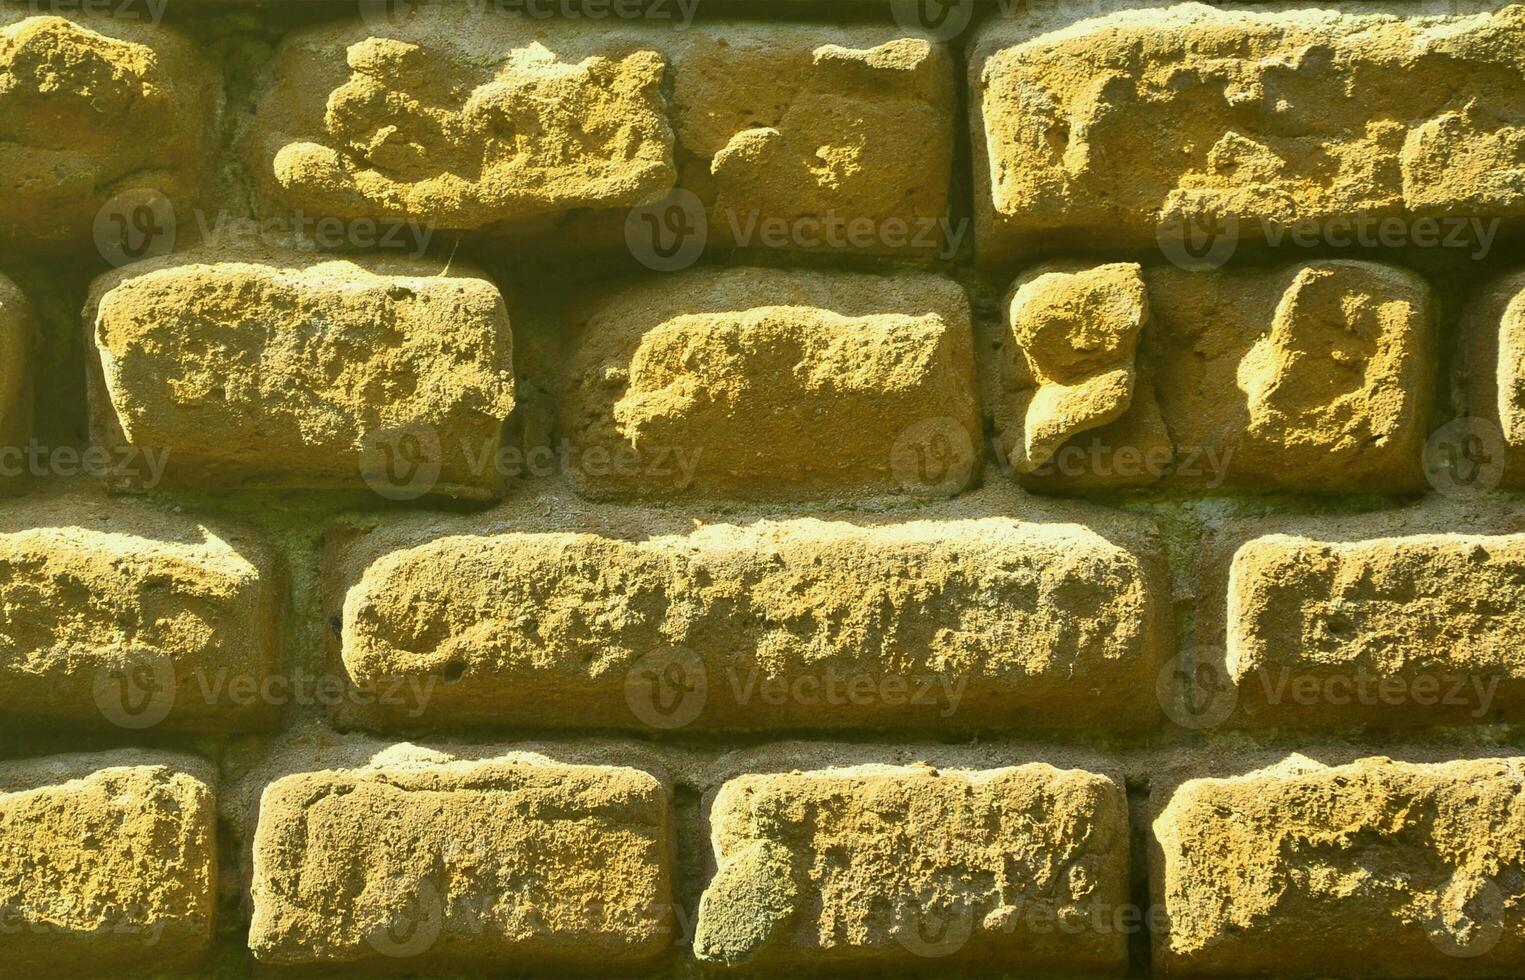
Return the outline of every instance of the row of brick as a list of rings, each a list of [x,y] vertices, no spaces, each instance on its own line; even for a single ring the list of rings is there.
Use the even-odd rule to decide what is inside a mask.
[[[112,488],[371,488],[389,497],[497,497],[512,477],[535,473],[534,452],[588,498],[749,498],[950,497],[979,480],[985,449],[968,302],[958,285],[941,277],[736,268],[694,271],[613,288],[566,313],[572,349],[558,381],[562,447],[502,444],[503,424],[515,410],[512,335],[504,298],[480,273],[407,260],[184,256],[151,260],[101,277],[87,306],[93,440]],[[1045,264],[1013,282],[989,394],[1000,459],[1028,488],[1063,491],[1147,486],[1400,492],[1421,490],[1438,361],[1434,301],[1423,278],[1374,262],[1312,261],[1273,270],[1188,271],[1131,264]],[[1487,442],[1488,486],[1525,486],[1525,274],[1513,274],[1483,293],[1467,316],[1461,407]],[[0,422],[17,448],[29,423],[29,308],[16,289],[0,278]]]
[[[1439,375],[1433,291],[1418,275],[1380,263],[1323,259],[1276,269],[1187,271],[1171,266],[1053,263],[1029,271],[1014,282],[982,396],[968,299],[954,281],[920,272],[894,275],[750,268],[707,269],[613,285],[564,312],[569,353],[552,371],[560,444],[543,432],[506,444],[502,432],[516,405],[512,328],[504,296],[483,274],[422,261],[212,253],[156,258],[100,277],[86,306],[93,443],[112,488],[370,488],[394,500],[436,495],[493,499],[516,477],[558,471],[589,499],[669,498],[800,500],[952,497],[979,481],[986,455],[981,402],[995,421],[997,461],[1030,489],[1061,491],[1146,487],[1411,492],[1426,486],[1425,448]],[[1487,486],[1525,487],[1525,277],[1513,274],[1487,288],[1465,315],[1460,409],[1485,445]],[[23,445],[31,402],[26,352],[33,319],[21,294],[0,277],[0,423],[11,446]]]
[[[276,552],[239,525],[72,494],[27,498],[5,509],[0,565],[6,585],[0,689],[8,722],[219,732],[270,728],[299,696],[327,707],[339,723],[385,730],[494,725],[702,731],[904,728],[941,731],[1063,729],[1118,731],[1163,724],[1312,725],[1475,723],[1521,718],[1525,631],[1525,516],[1509,511],[1437,503],[1362,517],[1254,519],[1225,523],[1204,547],[1192,635],[1175,657],[1171,597],[1160,544],[1149,520],[1097,509],[1040,508],[1003,493],[985,493],[900,517],[832,512],[793,517],[742,515],[696,522],[671,513],[537,496],[476,516],[425,515],[371,524],[336,523],[322,564],[328,652],[321,677],[300,676],[284,651],[285,578]],[[1224,701],[1185,715],[1176,697],[1220,695]],[[1205,672],[1215,687],[1190,687]]]
[[[1106,759],[1000,760],[916,762],[916,751],[791,744],[727,756],[702,802],[705,883],[696,909],[682,907],[677,853],[693,836],[675,832],[674,779],[659,765],[603,763],[591,751],[491,746],[441,751],[381,746],[368,762],[289,773],[265,785],[247,858],[248,948],[266,966],[460,970],[604,970],[643,966],[680,954],[717,966],[748,969],[957,968],[1119,975],[1127,964],[1130,937],[1147,930],[1157,967],[1173,976],[1320,974],[1358,954],[1363,971],[1383,975],[1500,975],[1525,946],[1524,759],[1497,756],[1414,762],[1371,757],[1334,765],[1299,756],[1217,764],[1156,781],[1151,789],[1147,902],[1130,892],[1129,804],[1121,771]],[[77,975],[121,968],[186,969],[206,956],[217,921],[218,785],[211,767],[193,756],[121,750],[0,763],[0,896],[9,917],[0,963],[19,976]]]
[[[449,231],[551,232],[575,245],[619,237],[624,212],[679,188],[696,196],[716,242],[812,249],[865,223],[868,251],[933,251],[943,248],[958,101],[954,59],[946,45],[891,25],[702,21],[686,27],[497,15],[449,4],[401,4],[394,16],[351,17],[296,30],[279,46],[238,140],[262,214],[405,221]],[[1316,11],[1141,3],[1097,17],[1090,5],[1023,5],[1012,18],[991,18],[968,42],[978,249],[992,263],[1060,248],[1151,247],[1211,219],[1258,239],[1307,221],[1525,217],[1520,132],[1525,104],[1514,78],[1525,7],[1493,2],[1440,15],[1421,4],[1377,10],[1364,3],[1331,3]],[[175,212],[189,215],[214,171],[221,98],[218,72],[185,36],[141,22],[6,8],[0,15],[14,171],[49,176],[0,187],[8,248],[88,248],[100,208],[121,192],[158,194]],[[775,240],[757,231],[776,222],[789,229]]]

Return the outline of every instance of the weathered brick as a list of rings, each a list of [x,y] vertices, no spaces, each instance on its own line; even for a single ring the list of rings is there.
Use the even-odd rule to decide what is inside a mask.
[[[279,710],[249,692],[280,668],[285,588],[280,562],[270,547],[237,524],[162,513],[147,507],[72,493],[52,498],[28,498],[8,503],[0,520],[0,579],[5,599],[0,611],[0,727],[29,730],[50,722],[73,726],[206,731],[234,731],[273,726]]]
[[[470,272],[424,260],[314,258],[281,252],[239,258],[215,252],[138,263],[96,280],[86,312],[94,354],[91,397],[94,442],[111,450],[163,453],[165,481],[183,486],[371,487],[386,496],[415,497],[427,492],[473,497],[493,496],[498,478],[478,461],[493,457],[514,402],[510,328],[503,298],[494,284]],[[116,486],[151,489],[156,476],[137,465],[111,481]]]
[[[1525,106],[1510,80],[1517,74],[1525,14],[1517,4],[1436,14],[1432,7],[1332,2],[1308,9],[1156,4],[1094,16],[1092,7],[1047,9],[987,21],[971,44],[969,77],[975,139],[977,244],[983,260],[994,262],[1047,249],[1149,246],[1185,230],[1216,226],[1243,245],[1274,241],[1291,227],[1359,218],[1525,216],[1519,173],[1525,164]]]
[[[891,241],[888,228],[917,234],[946,212],[953,140],[953,62],[944,48],[890,27],[706,22],[676,31],[653,20],[611,28],[573,19],[521,17],[418,5],[405,16],[328,24],[294,33],[278,53],[251,132],[249,150],[266,207],[348,218],[373,217],[413,220],[448,229],[538,232],[562,225],[589,229],[589,212],[610,212],[614,240],[625,208],[654,201],[679,184],[699,195],[715,239],[770,246],[769,222],[789,223],[783,248],[811,247],[803,239],[837,223],[868,222],[871,250],[887,252],[938,244]],[[796,235],[798,221],[815,222]]]
[[[740,246],[885,253],[938,250],[947,244],[945,227],[953,149],[954,103],[952,58],[943,46],[891,26],[859,25],[723,23],[670,34],[674,81],[672,113],[678,138],[681,184],[706,203],[711,238]]]
[[[1122,781],[1115,775],[1036,763],[980,771],[877,764],[739,775],[714,793],[707,813],[715,869],[700,904],[693,949],[698,960],[767,970],[969,968],[1000,972],[1119,974],[1126,965],[1126,935],[1112,920],[1128,899],[1128,815]]]
[[[136,19],[68,12],[62,4],[55,6],[67,16],[37,14],[38,5],[8,5],[0,11],[0,129],[0,215],[0,249],[22,252],[88,249],[96,235],[98,213],[119,194],[162,195],[170,213],[187,220],[200,190],[222,100],[219,76],[184,35]],[[108,219],[103,231],[115,232]]]
[[[1471,433],[1482,438],[1472,445],[1457,445],[1461,458],[1454,462],[1464,469],[1458,476],[1484,492],[1496,485],[1513,488],[1525,487],[1525,272],[1517,272],[1493,282],[1465,313],[1464,392],[1468,414],[1496,427],[1503,444],[1497,444],[1480,431]]]
[[[352,706],[346,720],[387,727],[472,724],[729,729],[911,727],[923,729],[1134,727],[1156,718],[1152,684],[1169,642],[1169,600],[1158,546],[1146,524],[1094,511],[1006,510],[989,494],[903,518],[839,514],[694,522],[642,509],[579,507],[573,500],[538,498],[496,511],[488,519],[414,519],[335,545],[329,561],[329,613],[336,620],[335,670],[375,697]]]
[[[210,950],[216,909],[216,814],[212,766],[189,756],[129,751],[0,762],[0,908],[4,914],[5,940],[0,945],[0,969],[15,977],[116,976],[194,968]]]
[[[1155,967],[1170,976],[1496,976],[1511,971],[1525,952],[1525,887],[1525,759],[1484,759],[1423,765],[1373,757],[1333,767],[1296,754],[1263,769],[1221,778],[1193,778],[1164,793],[1154,826],[1155,856],[1150,880],[1168,929],[1154,939]]]
[[[651,279],[613,289],[572,313],[577,338],[563,395],[563,427],[576,455],[570,473],[578,491],[592,497],[704,495],[743,498],[828,498],[863,495],[948,496],[964,488],[976,473],[981,447],[968,300],[953,281],[921,273],[896,276],[738,268]]]
[[[1003,449],[1025,485],[1046,489],[1164,485],[1191,487],[1277,487],[1314,491],[1410,490],[1422,485],[1421,458],[1435,382],[1435,311],[1430,287],[1418,275],[1391,266],[1361,261],[1319,260],[1268,270],[1255,268],[1192,272],[1169,266],[1045,264],[1018,278],[1009,294],[995,416]]]
[[[21,448],[31,433],[33,409],[33,360],[31,352],[36,330],[36,323],[33,308],[23,293],[10,279],[0,274],[0,452],[9,447]],[[0,465],[7,475],[19,475],[20,461],[15,459],[0,459]]]
[[[1525,701],[1525,521],[1518,514],[1431,505],[1426,508],[1335,518],[1277,518],[1229,524],[1216,533],[1205,567],[1199,650],[1210,656],[1209,668],[1229,684],[1244,719],[1255,723],[1346,726],[1365,722],[1392,726],[1495,721],[1514,716]]]
[[[344,218],[392,216],[458,230],[549,216],[575,209],[636,205],[673,185],[672,134],[661,92],[665,63],[645,32],[627,29],[611,33],[577,30],[565,20],[534,20],[421,5],[415,14],[390,23],[375,19],[342,21],[296,32],[278,52],[252,131],[251,148],[258,187],[288,207]]]
[[[625,767],[557,763],[537,753],[506,752],[495,756],[486,750],[469,758],[379,761],[365,768],[317,771],[286,776],[265,788],[253,847],[253,914],[249,942],[260,963],[405,970],[427,962],[429,971],[467,969],[615,969],[641,964],[661,954],[673,940],[667,785],[651,772]]]

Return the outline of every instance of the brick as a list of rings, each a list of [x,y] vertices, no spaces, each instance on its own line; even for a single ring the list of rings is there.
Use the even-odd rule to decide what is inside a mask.
[[[1254,268],[1192,272],[1166,265],[1048,263],[1019,276],[1007,297],[996,420],[1001,445],[1023,483],[1036,489],[1059,490],[1133,486],[1283,488],[1302,491],[1408,491],[1423,486],[1421,461],[1434,389],[1435,308],[1430,286],[1412,272],[1368,261],[1318,260],[1271,269]]]
[[[514,401],[510,329],[503,297],[492,283],[476,274],[425,260],[316,258],[275,252],[237,258],[211,252],[142,262],[96,280],[86,312],[95,357],[91,389],[93,441],[141,461],[151,451],[165,456],[162,477],[169,486],[370,488],[400,500],[431,493],[480,498],[496,494],[498,478],[477,461],[494,455]],[[138,463],[111,483],[126,489],[152,489],[157,477]]]
[[[715,869],[701,899],[693,947],[698,960],[762,970],[954,968],[1072,974],[1120,974],[1126,965],[1126,936],[1109,924],[1128,899],[1128,815],[1123,786],[1111,775],[1038,763],[977,771],[874,764],[781,773],[748,773],[729,780],[712,796],[708,822]]]
[[[261,98],[250,140],[258,189],[286,206],[338,218],[381,217],[416,220],[443,228],[468,230],[500,222],[541,218],[577,208],[608,208],[639,204],[673,185],[672,136],[661,91],[665,61],[640,31],[569,31],[567,22],[478,15],[424,6],[410,17],[343,21],[298,31],[281,46],[271,72],[272,83]]]
[[[0,527],[0,581],[6,599],[0,613],[0,696],[5,728],[34,731],[39,725],[220,732],[272,727],[279,710],[245,693],[280,668],[285,587],[279,559],[267,545],[236,523],[161,513],[147,507],[73,493],[8,502]]]
[[[134,200],[165,201],[165,213],[188,219],[203,180],[222,99],[218,72],[203,59],[190,39],[142,20],[71,12],[41,15],[19,4],[0,11],[0,74],[7,82],[0,90],[0,117],[6,120],[0,151],[0,168],[8,177],[0,186],[0,248],[23,254],[88,250],[95,239],[99,212],[122,193],[137,195]]]
[[[7,447],[22,447],[30,436],[33,414],[32,347],[37,328],[33,307],[22,292],[10,279],[0,274],[0,453]],[[19,475],[20,460],[0,458],[0,467],[6,471],[4,475]]]
[[[558,763],[536,753],[487,753],[469,758],[383,761],[358,769],[328,770],[287,775],[265,788],[253,845],[251,949],[261,964],[405,970],[411,961],[435,970],[524,969],[618,969],[641,964],[664,952],[672,941],[668,787],[658,776],[635,768]]]
[[[1158,544],[1146,523],[1093,510],[1045,512],[990,493],[899,518],[830,512],[790,518],[751,516],[696,522],[645,509],[580,505],[575,500],[542,496],[473,519],[402,521],[365,535],[335,535],[326,566],[336,668],[360,691],[396,693],[354,706],[343,721],[381,727],[498,724],[564,727],[742,729],[905,727],[928,729],[1132,727],[1157,717],[1150,691],[1170,636],[1168,591]]]
[[[1491,722],[1514,717],[1525,702],[1525,666],[1519,661],[1525,638],[1525,524],[1518,516],[1435,506],[1359,517],[1263,520],[1227,525],[1213,548],[1206,597],[1227,596],[1219,610],[1208,610],[1204,629],[1222,628],[1222,641],[1208,634],[1202,649],[1222,651],[1218,668],[1233,686],[1242,717],[1249,723],[1338,726],[1367,723],[1389,726]]]
[[[419,7],[405,16],[328,24],[298,31],[280,48],[247,143],[265,210],[296,210],[335,217],[410,220],[449,230],[536,233],[557,229],[619,238],[625,209],[654,202],[679,185],[699,195],[714,240],[767,246],[773,222],[787,227],[783,248],[811,247],[801,240],[834,227],[868,237],[871,252],[934,247],[937,240],[899,241],[890,232],[917,237],[946,213],[953,142],[953,67],[946,49],[889,26],[707,22],[676,30],[656,19],[618,25]]]
[[[1484,424],[1473,423],[1465,429],[1480,437],[1491,426],[1496,426],[1494,438],[1485,438],[1472,446],[1461,445],[1461,478],[1470,479],[1478,490],[1525,487],[1525,272],[1516,272],[1493,281],[1465,312],[1463,328],[1465,339],[1463,389],[1468,414]]]
[[[201,963],[211,947],[217,895],[216,812],[211,765],[187,756],[121,750],[89,755],[65,755],[0,763],[0,909],[4,909],[6,938],[0,946],[0,969],[16,977],[67,977],[121,975],[189,969]]]
[[[861,25],[723,23],[674,33],[672,116],[679,142],[681,184],[708,205],[708,231],[713,240],[741,246],[882,253],[929,251],[944,248],[952,157],[955,96],[953,60],[945,47],[892,26]]]
[[[1435,15],[1432,9],[1333,2],[1316,9],[1219,8],[1203,4],[1154,5],[1091,17],[1092,9],[988,19],[971,42],[969,77],[975,146],[977,248],[983,261],[998,263],[1041,250],[1148,247],[1180,240],[1181,231],[1216,226],[1244,245],[1274,242],[1291,227],[1408,217],[1519,218],[1525,211],[1519,173],[1525,163],[1522,106],[1507,83],[1521,55],[1521,9],[1502,4]]]
[[[924,497],[949,496],[966,487],[976,472],[981,445],[968,300],[952,281],[922,273],[896,276],[742,268],[699,271],[617,287],[570,314],[576,338],[562,401],[562,426],[576,456],[570,474],[577,491],[593,498],[699,496],[806,499],[877,495]]]
[[[1525,950],[1521,886],[1525,824],[1525,760],[1510,758],[1415,764],[1371,757],[1344,765],[1326,765],[1297,754],[1261,770],[1226,777],[1189,779],[1164,796],[1154,824],[1155,862],[1150,881],[1168,929],[1154,941],[1156,970],[1172,976],[1285,976],[1289,975],[1492,976],[1509,972]]]

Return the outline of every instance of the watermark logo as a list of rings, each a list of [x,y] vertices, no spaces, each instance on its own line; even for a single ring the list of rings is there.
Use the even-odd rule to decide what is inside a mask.
[[[123,729],[141,731],[162,724],[177,705],[183,710],[202,714],[258,706],[282,707],[293,704],[331,708],[343,705],[367,707],[381,706],[417,719],[427,711],[439,677],[409,675],[356,679],[333,673],[310,673],[299,666],[288,673],[257,674],[220,667],[214,670],[201,667],[177,675],[172,659],[159,651],[140,649],[115,662],[100,665],[92,676],[92,696],[104,719]]]
[[[1469,416],[1456,419],[1437,429],[1426,442],[1423,453],[1423,467],[1426,479],[1437,492],[1457,499],[1474,499],[1496,490],[1503,479],[1508,449],[1503,433],[1497,424],[1487,419]]]
[[[708,237],[708,218],[703,202],[692,192],[678,187],[658,202],[634,208],[626,216],[624,232],[627,247],[634,258],[647,268],[659,272],[678,272],[693,266],[703,255]]]
[[[891,0],[891,11],[896,22],[903,30],[927,36],[933,40],[943,42],[958,38],[968,27],[974,14],[975,0]]]
[[[1189,271],[1205,271],[1223,267],[1242,245],[1253,244],[1267,249],[1296,248],[1335,251],[1354,249],[1442,249],[1464,251],[1474,262],[1486,259],[1502,226],[1502,218],[1459,215],[1437,216],[1410,216],[1357,213],[1284,221],[1262,217],[1245,226],[1238,217],[1204,210],[1169,213],[1156,226],[1156,240],[1164,256],[1173,264]]]
[[[1256,682],[1255,692],[1266,705],[1275,706],[1289,704],[1304,707],[1324,705],[1338,707],[1357,705],[1368,707],[1382,706],[1396,708],[1409,706],[1463,709],[1473,718],[1481,718],[1491,710],[1502,677],[1494,675],[1451,672],[1379,673],[1360,667],[1350,671],[1297,671],[1287,666],[1273,670],[1261,666],[1250,673]],[[1251,690],[1247,677],[1240,685],[1247,691]]]
[[[792,705],[814,708],[864,707],[875,706],[935,710],[945,719],[956,714],[965,693],[969,679],[968,675],[955,673],[885,674],[845,671],[829,664],[824,670],[791,672],[788,676],[764,673],[755,666],[744,673],[733,666],[726,673],[734,703],[747,706],[755,700],[772,707]]]
[[[670,730],[685,727],[698,718],[708,700],[708,674],[701,659],[694,651],[681,647],[673,647],[650,652],[637,659],[627,671],[625,681],[625,697],[630,710],[642,722],[652,728]]]
[[[146,649],[134,649],[115,662],[101,665],[94,673],[92,680],[92,695],[97,708],[108,721],[121,728],[134,731],[151,728],[163,722],[174,706],[176,699],[176,680],[174,664],[170,657],[160,652]]]
[[[976,914],[971,902],[965,897],[942,903],[935,907],[931,903],[914,901],[903,904],[898,910],[892,933],[896,941],[913,955],[926,958],[944,958],[955,954],[967,944],[974,932]]]
[[[406,893],[400,906],[391,910],[385,919],[365,931],[364,938],[366,943],[379,954],[390,958],[407,959],[419,956],[431,949],[443,933],[445,921],[444,903],[436,885],[430,879],[422,879]]]
[[[1434,947],[1447,956],[1462,959],[1476,958],[1491,952],[1503,938],[1506,898],[1502,890],[1490,879],[1458,874],[1452,878],[1424,923],[1427,937]]]
[[[436,491],[448,457],[452,470],[474,481],[544,478],[570,475],[593,479],[640,480],[651,486],[670,486],[674,492],[684,491],[694,482],[704,449],[662,446],[579,445],[564,437],[555,443],[525,447],[500,443],[496,437],[477,440],[466,437],[447,439],[428,423],[409,423],[368,432],[363,436],[358,465],[363,480],[378,496],[395,501],[412,501]],[[4,451],[0,449],[0,473],[4,473]]]
[[[111,198],[98,210],[93,223],[93,237],[98,253],[115,268],[167,254],[173,250],[177,235],[175,210],[167,196],[154,188],[137,188],[124,191]]]
[[[913,251],[946,261],[955,258],[971,224],[968,219],[953,220],[945,215],[912,218],[896,215],[877,217],[865,215],[842,215],[828,209],[825,213],[790,217],[764,214],[757,210],[725,209],[723,215],[731,241],[738,248],[857,251],[875,254]]]
[[[1156,698],[1167,717],[1180,727],[1190,730],[1210,729],[1219,726],[1232,715],[1238,703],[1238,687],[1226,673],[1224,652],[1220,648],[1200,646],[1183,651],[1162,666],[1156,677]]]
[[[362,476],[369,487],[379,496],[393,501],[412,501],[429,494],[438,485],[442,468],[442,448],[438,434],[433,427],[425,424],[411,424],[370,431],[363,438],[360,459]]]
[[[1240,229],[1238,217],[1194,210],[1189,212],[1178,212],[1168,215],[1157,225],[1156,234],[1158,245],[1168,261],[1181,268],[1191,271],[1206,271],[1220,268],[1231,259],[1238,247],[1240,235]]]
[[[432,223],[392,217],[363,217],[346,219],[313,215],[299,209],[283,214],[257,218],[220,211],[209,213],[199,209],[194,212],[197,236],[207,246],[254,241],[270,246],[308,250],[339,251],[349,249],[378,250],[403,252],[416,259],[426,255],[437,230]]]
[[[966,487],[973,475],[976,456],[973,439],[964,424],[951,417],[939,416],[920,420],[902,430],[891,447],[890,467],[892,476],[902,489],[909,492],[933,492],[951,495]]]

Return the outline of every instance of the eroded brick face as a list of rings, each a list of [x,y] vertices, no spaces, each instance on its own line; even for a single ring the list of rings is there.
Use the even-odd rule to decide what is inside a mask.
[[[694,952],[703,961],[760,967],[907,968],[923,956],[1015,968],[1115,972],[1127,959],[1121,932],[1045,935],[1030,925],[1034,920],[1084,921],[1094,907],[1115,908],[1126,900],[1126,809],[1121,785],[1104,774],[1031,765],[974,772],[888,767],[738,776],[723,785],[710,803],[709,820],[716,871],[701,900]]]
[[[651,773],[623,767],[557,765],[529,758],[506,758],[382,766],[356,771],[325,771],[287,775],[263,792],[254,842],[250,945],[259,961],[271,964],[384,964],[425,954],[437,963],[485,966],[506,960],[543,967],[641,963],[665,949],[672,933],[668,787]],[[413,919],[399,923],[397,913],[407,907]]]
[[[148,17],[118,17],[102,12],[103,5],[59,4],[14,4],[0,11],[0,115],[5,116],[2,157],[7,178],[0,184],[0,212],[5,215],[0,244],[7,252],[91,253],[93,241],[123,232],[111,226],[113,213],[126,215],[129,208],[110,208],[112,200],[151,203],[161,214],[179,210],[187,219],[213,169],[210,159],[223,100],[221,74],[186,34],[150,23]]]
[[[0,768],[0,890],[11,932],[0,960],[15,975],[68,977],[89,974],[137,972],[147,957],[167,969],[185,969],[198,963],[211,948],[216,902],[217,838],[214,770],[203,760],[181,755],[112,751],[8,761]]]
[[[1501,977],[1520,972],[1525,922],[1525,3],[1353,0],[1227,5],[1186,0],[1053,4],[981,0],[292,0],[0,0],[0,973],[22,977],[807,977]]]
[[[1156,850],[1155,886],[1168,918],[1166,941],[1156,948],[1156,964],[1176,975],[1216,976],[1227,970],[1298,973],[1357,956],[1362,970],[1399,976],[1495,974],[1518,955],[1522,934],[1517,902],[1520,867],[1520,759],[1418,764],[1370,757],[1337,767],[1302,759],[1232,776],[1189,779],[1173,788],[1154,821]]]
[[[970,92],[975,121],[976,215],[986,256],[992,263],[1048,249],[1109,245],[1139,248],[1205,223],[1231,222],[1246,237],[1353,214],[1376,216],[1474,214],[1518,217],[1525,202],[1515,175],[1522,163],[1520,107],[1505,79],[1518,66],[1519,8],[1504,4],[1443,11],[1398,5],[1382,10],[1333,1],[1313,9],[1222,9],[1196,4],[1126,6],[1091,19],[1069,8],[986,22],[970,50]]]

